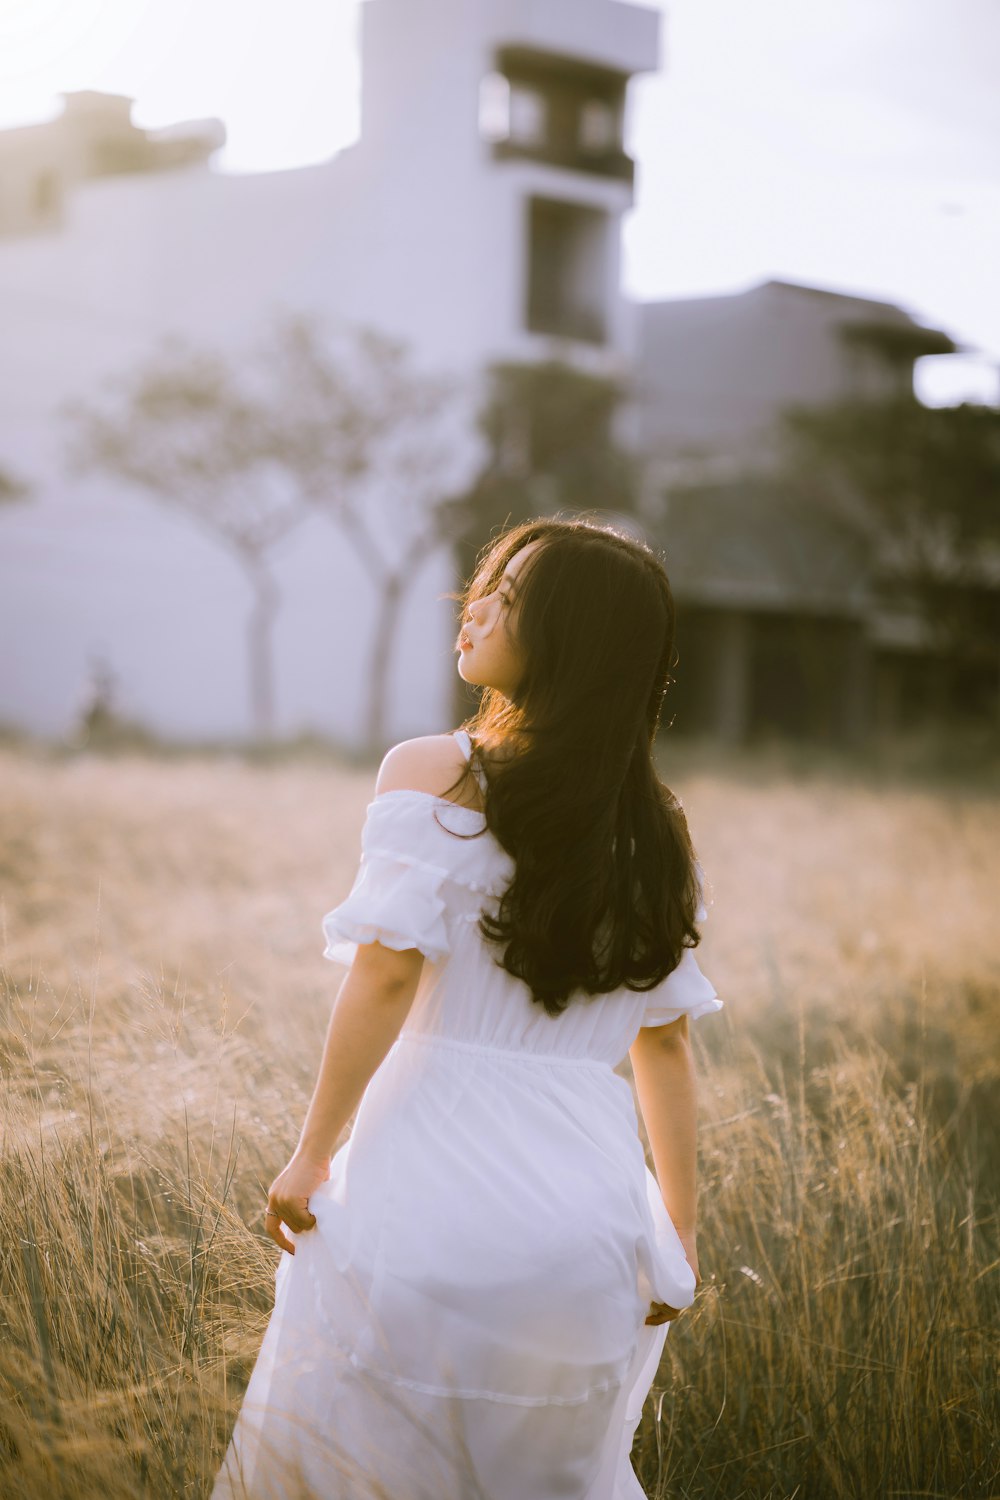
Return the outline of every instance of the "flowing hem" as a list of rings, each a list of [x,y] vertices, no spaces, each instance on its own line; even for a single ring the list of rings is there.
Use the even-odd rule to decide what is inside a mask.
[[[622,1365],[622,1372],[614,1378],[592,1384],[580,1393],[570,1396],[530,1396],[496,1392],[480,1389],[432,1384],[409,1377],[394,1374],[362,1360],[352,1351],[336,1346],[338,1354],[354,1368],[381,1381],[433,1396],[466,1400],[485,1400],[503,1404],[529,1407],[581,1405],[597,1395],[622,1388],[626,1372],[633,1362],[635,1355],[634,1348]]]

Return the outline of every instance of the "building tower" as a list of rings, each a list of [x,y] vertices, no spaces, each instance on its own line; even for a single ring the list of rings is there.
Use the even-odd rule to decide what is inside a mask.
[[[420,307],[389,321],[418,323],[413,332],[436,342],[432,324],[448,355],[464,353],[479,367],[490,360],[529,361],[557,352],[599,373],[618,374],[631,360],[628,310],[620,293],[620,229],[622,216],[633,202],[633,165],[623,145],[627,85],[632,76],[658,67],[660,15],[656,11],[616,0],[368,0],[362,8],[362,131],[358,151],[378,158],[377,176],[365,162],[364,180],[379,182],[382,217],[368,250],[395,261],[399,274],[385,281],[418,293]]]

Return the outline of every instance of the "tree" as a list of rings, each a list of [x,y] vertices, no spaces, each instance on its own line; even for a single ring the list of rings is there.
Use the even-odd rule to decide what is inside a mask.
[[[888,600],[913,608],[925,623],[939,658],[997,669],[1000,637],[1000,410],[969,404],[946,408],[926,408],[908,394],[881,401],[850,401],[822,408],[797,408],[787,413],[784,427],[786,465],[810,503],[830,508],[866,544],[875,580]]]
[[[416,369],[405,344],[373,329],[341,330],[332,338],[311,322],[300,321],[286,329],[281,351],[281,373],[288,389],[295,391],[295,412],[282,424],[281,454],[312,508],[326,515],[341,530],[373,586],[378,602],[376,624],[370,650],[369,693],[365,721],[365,746],[376,755],[385,749],[389,675],[402,605],[411,579],[433,551],[454,539],[461,509],[451,492],[468,470],[468,437],[462,409],[462,389],[454,378]]]
[[[557,359],[532,363],[497,362],[488,368],[486,395],[476,420],[487,450],[485,459],[472,483],[454,498],[452,516],[458,570],[463,577],[470,576],[482,541],[496,531],[536,516],[595,510],[630,516],[636,513],[640,474],[636,459],[617,445],[613,433],[615,414],[625,392],[616,379],[586,373]],[[456,710],[464,716],[474,697],[473,690],[456,684]]]
[[[270,554],[300,521],[305,511],[302,496],[275,453],[283,392],[271,382],[249,379],[247,368],[238,374],[222,356],[171,339],[135,371],[111,381],[98,401],[74,403],[66,412],[76,426],[70,461],[80,472],[109,472],[142,489],[168,509],[183,514],[227,549],[247,577],[253,600],[247,627],[253,729],[257,739],[268,740],[273,732],[274,712],[272,634],[280,598],[270,568]]]
[[[26,482],[9,470],[0,468],[0,505],[12,504],[24,501],[29,498],[32,489]]]
[[[639,476],[635,459],[616,444],[613,434],[614,415],[624,393],[616,380],[583,372],[559,361],[550,360],[534,364],[496,363],[489,369],[487,397],[477,419],[488,449],[486,462],[464,498],[463,515],[467,526],[480,534],[483,528],[563,509],[613,511],[629,515],[635,511]]]
[[[321,511],[338,525],[375,587],[379,602],[364,727],[367,748],[382,749],[391,646],[406,585],[417,565],[442,541],[449,448],[442,425],[450,386],[410,370],[403,345],[373,331],[342,327],[330,336],[302,317],[285,317],[236,370],[224,357],[173,340],[139,369],[113,383],[104,399],[72,408],[77,434],[72,458],[79,469],[111,472],[148,492],[158,502],[189,517],[224,544],[245,572],[254,597],[248,628],[253,726],[259,739],[271,737],[274,717],[272,634],[280,597],[270,567],[270,553],[310,511]]]

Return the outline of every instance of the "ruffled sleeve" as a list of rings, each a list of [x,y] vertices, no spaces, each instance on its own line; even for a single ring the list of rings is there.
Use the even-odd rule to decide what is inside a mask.
[[[695,958],[693,948],[684,948],[679,965],[657,986],[648,992],[648,997],[641,1025],[645,1027],[661,1026],[677,1020],[685,1013],[692,1020],[724,1008],[712,984],[702,972]],[[696,912],[696,921],[703,922],[708,914],[704,896],[704,877],[701,865],[696,866],[701,895]]]
[[[322,917],[322,928],[326,943],[323,957],[348,966],[352,963],[359,945],[375,941],[395,950],[418,948],[431,962],[439,962],[451,949],[446,913],[446,902],[441,889],[450,872],[428,856],[427,818],[431,816],[429,799],[419,799],[409,793],[383,793],[369,804],[361,837],[361,860],[352,888],[345,899]]]

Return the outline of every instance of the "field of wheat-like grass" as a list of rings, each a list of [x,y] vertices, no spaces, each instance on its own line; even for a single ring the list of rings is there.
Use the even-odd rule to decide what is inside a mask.
[[[695,1025],[701,1070],[701,1292],[673,1327],[633,1456],[649,1496],[727,1500],[988,1496],[1000,1494],[998,1163],[1000,1159],[1000,795],[829,773],[745,774],[738,764],[704,769],[690,756],[662,769],[684,801],[714,901],[698,957],[728,1009]],[[0,1494],[11,1500],[118,1500],[207,1494],[268,1318],[278,1251],[260,1230],[266,1188],[295,1143],[341,971],[322,959],[321,917],[349,888],[374,775],[312,757],[256,765],[235,757],[54,755],[12,747],[0,749],[0,1052],[3,1146],[0,1192]]]

